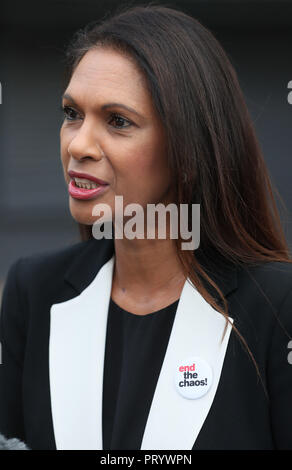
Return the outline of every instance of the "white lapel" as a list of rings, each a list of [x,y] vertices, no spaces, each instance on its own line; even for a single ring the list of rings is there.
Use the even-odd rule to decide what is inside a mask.
[[[102,449],[102,408],[103,372],[108,306],[110,298],[114,261],[113,256],[99,271],[94,279],[88,287],[84,289],[80,295],[62,303],[52,305],[49,348],[49,368],[52,414],[56,446],[58,450],[95,450]]]
[[[210,306],[192,285],[190,281],[186,281],[182,291],[172,329],[163,364],[158,380],[145,429],[141,447],[144,450],[158,449],[163,450],[187,450],[192,448],[210,409],[218,386],[231,329],[229,324],[222,344],[221,340],[225,324],[225,320],[223,316]],[[213,375],[212,385],[205,395],[197,399],[188,399],[179,394],[175,386],[174,377],[177,364],[194,355],[206,361],[212,369]]]
[[[111,291],[114,262],[114,256],[103,265],[90,285],[77,297],[61,303],[52,305],[49,350],[49,368],[52,414],[56,446],[58,450],[102,450],[102,403],[104,359],[108,310]],[[191,284],[186,280],[178,305],[167,349],[155,391],[144,433],[141,448],[145,450],[164,449],[186,450],[191,449],[206,418],[212,404],[218,385],[231,330],[228,326],[223,342],[221,340],[225,324],[223,316],[211,307]],[[180,395],[176,389],[174,381],[175,365],[191,356],[197,356],[208,362],[212,369],[213,379],[211,389],[199,399],[187,399]]]

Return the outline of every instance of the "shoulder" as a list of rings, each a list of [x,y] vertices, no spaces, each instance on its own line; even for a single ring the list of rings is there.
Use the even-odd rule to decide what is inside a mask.
[[[260,262],[256,264],[252,265],[247,265],[243,266],[238,269],[238,280],[240,285],[244,285],[251,282],[255,285],[258,284],[262,286],[265,290],[269,290],[277,288],[284,290],[287,288],[292,287],[292,262],[285,261],[279,262],[271,261],[273,262]]]
[[[1,303],[1,312],[0,317],[2,324],[6,323],[18,325],[21,330],[29,318],[42,318],[49,308],[51,304],[65,301],[77,295],[94,277],[98,269],[104,262],[104,257],[108,255],[110,246],[102,240],[90,239],[91,240],[75,243],[65,248],[54,250],[49,250],[18,258],[10,267],[5,281]]]
[[[37,252],[30,255],[20,257],[12,264],[9,271],[17,270],[19,276],[28,279],[39,277],[44,277],[47,275],[51,276],[55,273],[65,272],[72,262],[83,252],[89,249],[92,244],[92,240],[78,242],[66,247],[57,249],[49,249],[41,252]]]
[[[278,311],[285,298],[292,292],[292,263],[283,261],[284,262],[273,262],[259,263],[254,265],[242,266],[237,270],[237,290],[235,293],[235,297],[239,298],[243,301],[256,303],[259,307],[265,304],[268,305],[274,310]]]
[[[90,244],[87,242],[80,242],[64,248],[58,249],[51,249],[17,258],[10,266],[5,281],[4,294],[10,285],[19,286],[25,284],[34,285],[49,277],[53,280],[53,276],[58,276],[62,275],[75,257],[84,250]]]
[[[95,262],[99,254],[105,252],[105,246],[102,240],[91,239],[89,240],[76,243],[64,248],[44,251],[21,257],[15,260],[10,267],[5,281],[3,293],[3,300],[16,294],[21,297],[36,298],[40,299],[40,295],[48,299],[56,294],[65,290],[64,279],[73,267],[75,272],[82,270],[80,277],[86,277],[94,276]]]
[[[230,295],[230,316],[235,319],[235,323],[241,332],[251,336],[258,345],[269,347],[272,337],[282,337],[287,347],[287,342],[292,333],[292,263],[285,262],[273,262],[259,263],[256,265],[242,266],[237,269],[237,289]]]
[[[269,410],[274,442],[277,449],[291,449],[292,444],[290,428],[292,417],[291,399],[292,381],[292,264],[288,262],[268,262],[238,270],[238,288],[234,295],[233,311],[237,317],[237,325],[247,342],[258,366],[267,389],[269,400]]]

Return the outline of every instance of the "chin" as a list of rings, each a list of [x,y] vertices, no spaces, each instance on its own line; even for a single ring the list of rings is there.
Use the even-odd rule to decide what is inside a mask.
[[[70,202],[69,206],[71,215],[76,222],[81,224],[88,225],[93,225],[96,221],[97,223],[98,219],[102,217],[102,213],[100,216],[92,215],[92,210],[94,206],[95,204],[96,206],[96,201],[91,201],[91,205],[89,201],[79,201],[72,198],[70,198]]]
[[[89,202],[79,201],[74,200],[70,197],[70,211],[71,215],[76,222],[79,223],[86,225],[91,225],[96,221],[96,217],[92,216],[92,206]]]

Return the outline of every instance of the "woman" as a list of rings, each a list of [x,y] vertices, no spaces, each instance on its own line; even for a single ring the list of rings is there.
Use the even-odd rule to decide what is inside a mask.
[[[21,438],[32,449],[292,449],[291,421],[292,368],[288,359],[288,344],[292,330],[292,272],[290,255],[281,225],[268,174],[235,72],[226,55],[212,34],[193,18],[177,10],[151,4],[121,10],[113,16],[78,32],[68,51],[70,74],[63,98],[64,121],[61,130],[61,155],[72,217],[80,224],[83,241],[64,250],[19,259],[11,266],[4,291],[1,318],[1,339],[3,354],[0,383],[0,431],[7,437]],[[101,222],[100,204],[109,209],[102,220],[111,224],[110,213],[116,216],[116,199],[123,196],[123,208],[134,203],[145,209],[150,204],[200,204],[200,245],[194,249],[182,250],[182,235],[172,239],[169,218],[165,238],[93,237],[95,222]],[[129,213],[114,226],[114,234],[130,222]]]

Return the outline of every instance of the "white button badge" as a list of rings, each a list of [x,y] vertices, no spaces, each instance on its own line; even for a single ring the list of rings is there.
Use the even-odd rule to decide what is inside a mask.
[[[213,376],[212,370],[209,364],[203,359],[198,357],[193,356],[181,361],[177,365],[175,371],[175,384],[178,391],[183,397],[190,399],[196,399],[201,397],[207,393],[211,387]]]

